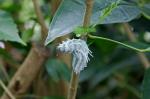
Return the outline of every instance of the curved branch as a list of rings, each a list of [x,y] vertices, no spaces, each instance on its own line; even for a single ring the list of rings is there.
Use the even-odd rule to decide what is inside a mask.
[[[38,21],[41,26],[43,34],[42,32],[42,38],[44,41],[47,35],[48,29],[44,21],[44,18],[41,11],[40,6],[38,2],[38,0],[32,0],[34,5],[35,12],[37,16]]]

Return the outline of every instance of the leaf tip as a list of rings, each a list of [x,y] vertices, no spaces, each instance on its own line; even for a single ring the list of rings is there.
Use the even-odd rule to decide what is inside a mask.
[[[24,41],[20,39],[18,42],[22,44],[23,46],[27,46],[27,45]]]

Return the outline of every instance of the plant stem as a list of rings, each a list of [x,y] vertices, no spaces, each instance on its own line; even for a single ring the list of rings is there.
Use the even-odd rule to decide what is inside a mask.
[[[16,99],[13,95],[5,85],[2,80],[0,80],[0,84],[1,86],[10,98],[11,99]]]
[[[124,23],[123,26],[126,32],[129,39],[133,42],[137,42],[137,41],[136,37],[131,29],[130,25],[128,23]],[[148,59],[144,53],[142,53],[138,52],[137,54],[141,62],[145,68],[146,69],[148,69],[150,67],[150,63]]]
[[[73,71],[72,70],[71,80],[69,90],[67,99],[75,99],[76,98],[77,90],[78,86],[79,74],[77,74]],[[84,18],[83,27],[88,27],[90,25],[90,21],[92,13],[93,6],[94,0],[86,0],[86,10]],[[84,40],[86,41],[86,36],[87,34],[84,35],[80,38]]]
[[[43,32],[42,35],[42,40],[45,41],[47,35],[48,29],[44,21],[44,18],[42,14],[38,0],[32,0],[32,1],[34,5],[35,12],[37,16],[38,21],[41,26],[42,32]]]
[[[86,12],[84,18],[83,27],[88,27],[90,25],[90,21],[92,13],[93,6],[94,0],[86,0]],[[86,37],[87,33],[84,33],[86,34],[81,37],[81,38],[85,40],[86,40]]]
[[[73,71],[71,76],[71,80],[70,84],[69,91],[67,99],[75,99],[77,93],[77,89],[78,85],[79,74],[77,74]]]

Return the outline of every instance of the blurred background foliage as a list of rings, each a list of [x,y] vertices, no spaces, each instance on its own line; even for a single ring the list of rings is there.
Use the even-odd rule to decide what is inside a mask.
[[[78,90],[77,99],[139,99],[142,97],[142,93],[144,89],[143,86],[144,72],[145,70],[143,65],[138,57],[136,52],[128,49],[119,45],[114,44],[97,39],[93,40],[89,38],[88,41],[89,46],[93,54],[87,68],[81,73],[80,78],[80,82]],[[7,12],[11,14],[11,16],[14,20],[17,25],[21,39],[28,45],[24,46],[18,43],[14,42],[5,42],[4,40],[5,45],[5,49],[0,48],[0,79],[7,85],[12,77],[19,67],[27,55],[30,49],[33,42],[37,42],[41,40],[41,29],[36,17],[32,1],[30,0],[0,0],[0,9]],[[50,44],[48,47],[50,48],[52,56],[48,59],[43,67],[44,69],[42,77],[46,82],[47,86],[51,90],[47,96],[35,94],[34,87],[34,83],[25,95],[19,97],[19,99],[64,99],[64,96],[61,96],[61,92],[57,90],[60,85],[58,87],[57,83],[63,80],[69,83],[71,70],[61,59],[57,59],[57,55],[55,49],[55,44]],[[142,11],[142,15],[138,16],[137,18],[133,20],[129,23],[138,41],[144,44],[150,45],[150,0],[128,0],[137,3]],[[119,41],[130,41],[127,35],[124,27],[122,23],[116,23],[118,24],[98,25],[96,27],[96,35],[113,39]],[[51,0],[39,0],[40,4],[45,20],[45,22],[48,26],[52,18],[51,5]],[[0,86],[0,97],[4,91]],[[150,53],[145,53],[148,59],[150,57]],[[146,84],[149,86],[150,82],[146,81]],[[150,75],[150,72],[147,71],[146,75]],[[149,99],[148,96],[142,99]],[[150,76],[146,76],[145,78],[150,78]],[[150,94],[149,91],[145,94]]]

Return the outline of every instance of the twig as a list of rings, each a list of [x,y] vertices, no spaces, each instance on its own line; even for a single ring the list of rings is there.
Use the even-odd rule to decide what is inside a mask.
[[[79,74],[77,74],[73,71],[72,70],[71,80],[69,90],[67,99],[75,99],[76,97],[77,90],[78,84]],[[86,10],[84,18],[83,27],[88,27],[90,25],[90,21],[92,13],[93,6],[94,0],[86,0]],[[86,40],[86,34],[81,37],[81,38],[85,40]]]
[[[38,21],[41,26],[43,34],[42,32],[42,38],[44,41],[47,35],[48,29],[44,21],[44,17],[43,16],[39,5],[38,0],[32,0],[34,5],[35,12],[37,16]]]
[[[136,37],[131,29],[130,25],[128,23],[124,23],[123,26],[126,32],[129,39],[133,42],[137,42],[137,41]],[[150,63],[148,59],[144,53],[142,53],[138,52],[137,54],[140,59],[140,60],[145,68],[146,69],[148,69],[150,67]]]
[[[0,84],[1,86],[11,99],[16,99],[13,95],[7,88],[3,82],[4,81],[0,80]]]

